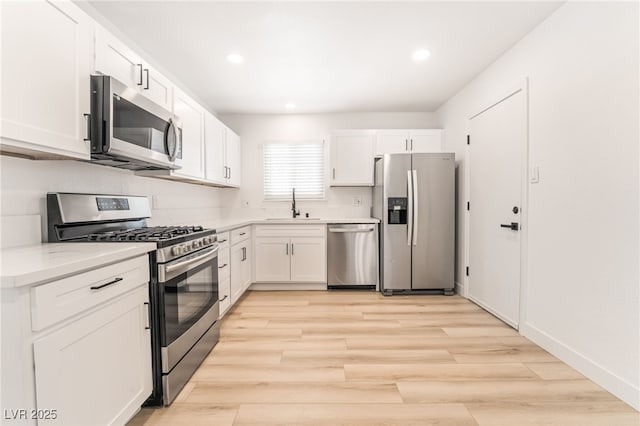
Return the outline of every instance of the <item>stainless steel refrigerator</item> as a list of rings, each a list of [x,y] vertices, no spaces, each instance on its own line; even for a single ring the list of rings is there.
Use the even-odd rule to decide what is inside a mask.
[[[373,191],[373,216],[381,220],[380,249],[380,289],[385,294],[437,291],[442,291],[446,294],[453,294],[454,285],[455,195],[455,158],[453,153],[430,153],[426,154],[387,154],[375,162],[375,185]]]

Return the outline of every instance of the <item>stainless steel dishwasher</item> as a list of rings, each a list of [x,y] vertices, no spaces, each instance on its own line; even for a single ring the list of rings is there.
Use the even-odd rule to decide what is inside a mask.
[[[333,289],[377,289],[378,283],[378,224],[333,224],[329,223],[328,228],[327,255],[328,273],[328,288]]]

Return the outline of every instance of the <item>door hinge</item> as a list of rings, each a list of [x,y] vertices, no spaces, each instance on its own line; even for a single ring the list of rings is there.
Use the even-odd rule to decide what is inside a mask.
[[[470,135],[467,135],[467,145],[470,145]]]
[[[466,276],[469,276],[469,268],[467,265],[466,270]]]
[[[467,211],[470,211],[470,202],[467,202]]]

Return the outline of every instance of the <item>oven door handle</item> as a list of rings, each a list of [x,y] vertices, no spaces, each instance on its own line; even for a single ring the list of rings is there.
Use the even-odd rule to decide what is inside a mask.
[[[163,269],[164,274],[161,273],[160,275],[165,277],[165,279],[170,279],[167,275],[171,275],[171,277],[179,275],[192,267],[205,263],[210,260],[217,256],[218,252],[218,246],[208,249],[202,254],[196,257],[179,262],[174,264],[168,264],[160,268]]]

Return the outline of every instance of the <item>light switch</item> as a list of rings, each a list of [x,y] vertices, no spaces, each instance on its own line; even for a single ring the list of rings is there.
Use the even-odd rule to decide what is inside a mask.
[[[537,166],[533,166],[535,167],[531,167],[530,172],[530,182],[531,184],[535,184],[539,183],[539,167]]]

